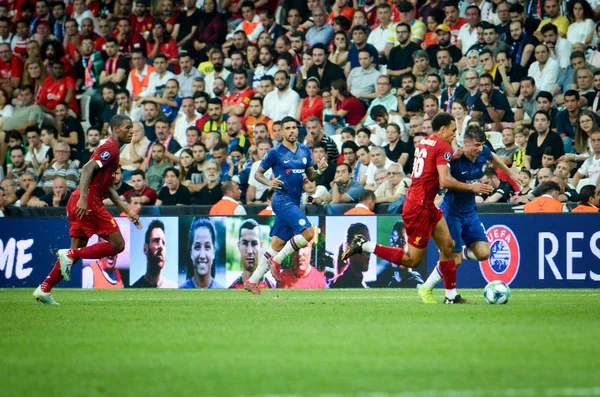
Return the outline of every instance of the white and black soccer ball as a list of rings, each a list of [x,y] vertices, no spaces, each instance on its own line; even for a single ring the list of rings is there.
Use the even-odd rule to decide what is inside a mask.
[[[488,283],[484,289],[484,298],[488,304],[506,304],[509,300],[511,296],[511,292],[509,286],[503,282],[496,280]]]

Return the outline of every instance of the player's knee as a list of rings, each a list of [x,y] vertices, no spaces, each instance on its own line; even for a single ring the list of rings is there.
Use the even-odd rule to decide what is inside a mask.
[[[481,252],[476,253],[477,259],[480,261],[484,261],[490,258],[490,253],[489,249]]]
[[[306,241],[310,242],[314,237],[314,231],[313,227],[312,227],[305,229],[302,233],[302,235]]]
[[[410,268],[417,268],[420,264],[422,259],[414,256],[410,256],[407,261],[403,261],[402,265],[403,265]]]
[[[447,240],[449,241],[444,242],[443,246],[441,248],[442,253],[447,257],[454,257],[454,253],[455,243],[452,239]]]
[[[124,251],[125,247],[125,241],[122,239],[119,240],[111,243],[111,244],[116,255]]]

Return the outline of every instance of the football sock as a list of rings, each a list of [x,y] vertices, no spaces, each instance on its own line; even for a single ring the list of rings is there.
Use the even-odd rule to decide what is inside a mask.
[[[60,267],[60,262],[57,260],[54,266],[49,274],[41,285],[41,290],[47,293],[51,291],[54,286],[60,282],[63,278]]]
[[[401,264],[402,259],[404,255],[404,250],[400,248],[384,246],[377,243],[373,252],[375,255],[394,264],[399,265]]]
[[[102,241],[97,243],[90,246],[71,250],[67,254],[74,262],[79,259],[98,259],[109,256],[112,256],[116,254],[110,242],[106,241]]]
[[[437,265],[431,273],[425,282],[424,285],[427,289],[432,289],[443,279],[441,274],[439,270],[439,265]]]
[[[258,266],[257,267],[249,279],[250,282],[255,284],[260,282],[269,269],[269,259],[279,253],[270,247],[269,247],[263,256],[260,257]]]
[[[362,245],[362,250],[365,252],[370,253],[374,253],[376,247],[376,243],[374,243],[370,241],[366,242]]]
[[[439,262],[439,269],[444,281],[444,287],[446,290],[446,297],[453,300],[456,296],[456,268],[455,261],[453,258],[452,260],[442,261]]]
[[[273,260],[277,263],[280,264],[290,255],[295,252],[308,245],[308,241],[300,234],[294,236],[287,242],[282,250],[274,256]]]
[[[463,250],[463,259],[472,260],[477,260],[477,258],[474,253],[469,247],[465,247]]]

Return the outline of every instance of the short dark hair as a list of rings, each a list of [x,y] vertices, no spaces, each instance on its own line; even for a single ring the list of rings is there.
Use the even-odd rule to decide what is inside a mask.
[[[165,227],[163,222],[159,219],[155,219],[150,222],[150,223],[145,234],[145,244],[148,244],[151,236],[152,231],[157,228],[162,230],[163,232],[165,231]]]
[[[371,109],[370,113],[370,117],[374,120],[375,120],[379,117],[384,117],[388,115],[388,113],[386,109],[383,105],[376,105]]]
[[[348,164],[344,162],[340,163],[338,163],[336,167],[336,169],[341,166],[347,168],[349,174],[350,173],[351,175],[352,171],[352,167]]]
[[[542,35],[550,31],[554,33],[554,34],[558,34],[558,30],[557,26],[551,23],[548,23],[541,27],[541,31]]]
[[[538,192],[542,195],[547,194],[553,191],[555,191],[560,192],[561,190],[560,186],[555,182],[553,181],[549,181],[542,183],[538,188]]]
[[[141,176],[145,181],[145,172],[143,170],[139,169],[136,169],[132,171],[131,175],[132,177],[137,175]]]
[[[375,195],[374,191],[368,189],[364,189],[360,196],[358,201],[362,203],[363,202],[373,200],[375,200]]]
[[[577,101],[579,101],[580,97],[580,95],[578,91],[572,89],[568,89],[564,94],[565,99],[568,96],[574,96]]]
[[[585,53],[582,51],[573,51],[570,56],[570,60],[577,59],[577,58],[581,58],[585,60]]]
[[[113,131],[117,128],[121,127],[122,124],[126,122],[132,123],[132,121],[129,116],[122,114],[118,114],[114,116],[113,116],[110,122],[110,126]]]
[[[25,154],[25,150],[24,146],[20,145],[19,145],[12,148],[11,149],[11,154],[15,152],[16,151],[21,151],[24,156]]]
[[[281,125],[283,126],[283,124],[291,122],[293,122],[297,125],[298,122],[297,121],[294,117],[289,116],[285,116],[281,121]]]
[[[328,49],[326,45],[321,43],[316,43],[316,44],[312,46],[313,53],[315,49],[320,49],[324,51],[326,55],[329,53]]]
[[[590,199],[594,197],[596,193],[595,190],[596,189],[594,185],[586,185],[581,188],[581,189],[579,193],[580,197],[580,203],[583,204],[588,204]]]
[[[486,140],[486,135],[482,128],[478,125],[472,125],[468,126],[465,132],[464,137],[465,140],[472,140],[478,142],[485,142]]]
[[[543,155],[552,156],[553,158],[556,157],[554,151],[555,150],[551,147],[549,146],[544,149]]]
[[[544,98],[551,102],[553,101],[553,97],[551,93],[547,91],[539,91],[537,96],[536,98],[536,102],[538,98]]]
[[[446,127],[450,126],[452,122],[455,122],[455,118],[451,114],[444,112],[443,112],[434,116],[431,122],[432,124],[432,128],[433,132],[435,132],[439,131],[442,127]]]
[[[355,153],[357,152],[359,148],[355,141],[347,141],[342,144],[341,149],[342,155],[345,148],[346,149],[350,149]]]
[[[315,150],[316,149],[323,149],[327,154],[327,145],[325,142],[321,141],[317,142],[315,142],[311,147],[311,151]]]
[[[168,172],[172,172],[175,174],[176,178],[179,178],[179,170],[173,167],[169,167],[164,170],[162,175],[163,179],[165,178]]]

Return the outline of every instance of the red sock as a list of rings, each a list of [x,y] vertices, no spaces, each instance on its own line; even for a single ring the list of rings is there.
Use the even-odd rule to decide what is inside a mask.
[[[438,268],[443,278],[444,284],[445,289],[456,289],[456,269],[455,260],[454,260],[442,261],[439,262]]]
[[[68,256],[75,261],[81,259],[99,259],[104,257],[111,256],[115,255],[115,251],[110,243],[106,241],[102,241],[97,243],[90,246],[76,249],[69,250]]]
[[[400,248],[384,246],[377,243],[374,252],[375,255],[381,258],[397,265],[400,265],[404,254],[404,250]]]
[[[49,274],[41,285],[42,291],[47,293],[51,291],[54,286],[60,282],[63,278],[60,268],[60,262],[57,260],[53,268]]]

